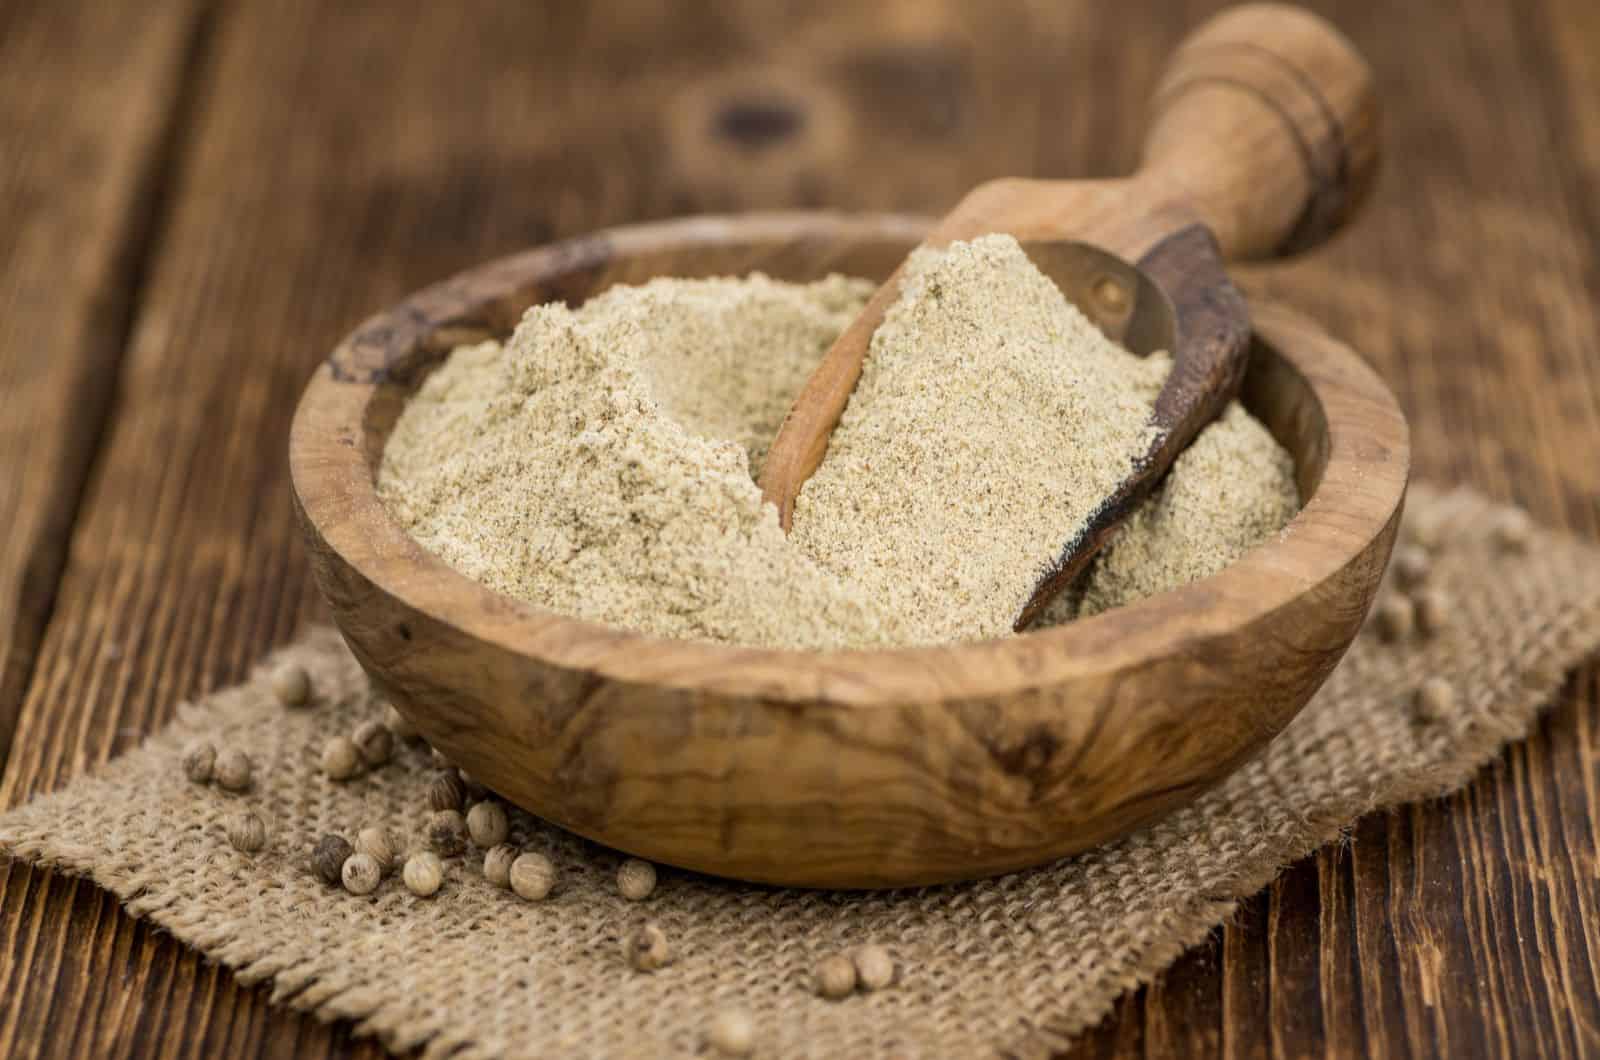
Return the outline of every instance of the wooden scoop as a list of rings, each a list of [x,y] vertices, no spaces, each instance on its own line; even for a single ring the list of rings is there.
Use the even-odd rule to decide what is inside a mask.
[[[1347,220],[1371,184],[1378,156],[1378,110],[1371,71],[1349,42],[1323,19],[1293,7],[1262,3],[1229,9],[1201,26],[1179,47],[1159,85],[1141,167],[1127,179],[1083,182],[1008,178],[979,185],[933,229],[923,246],[939,247],[989,233],[1010,232],[1073,302],[1137,354],[1169,349],[1175,363],[1152,411],[1156,438],[1081,528],[1063,527],[1064,549],[1016,618],[1021,630],[1082,571],[1115,526],[1144,498],[1183,448],[1231,400],[1243,375],[1250,333],[1249,311],[1221,264],[1284,255],[1315,245]],[[829,350],[788,413],[768,456],[760,485],[788,530],[799,489],[817,468],[860,375],[871,337],[900,292],[898,269]]]

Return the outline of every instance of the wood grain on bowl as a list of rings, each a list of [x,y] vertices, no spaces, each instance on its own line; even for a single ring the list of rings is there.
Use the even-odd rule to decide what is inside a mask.
[[[1409,454],[1406,425],[1387,389],[1357,355],[1290,311],[1261,305],[1244,400],[1293,453],[1305,507],[1288,529],[1215,577],[1092,619],[1004,640],[894,651],[803,653],[662,640],[550,613],[480,586],[422,549],[382,507],[373,470],[404,398],[455,343],[507,333],[527,305],[554,299],[577,301],[612,284],[657,276],[763,272],[797,281],[838,270],[881,279],[923,235],[915,218],[802,213],[702,219],[620,228],[491,263],[421,292],[360,326],[317,373],[304,394],[291,435],[291,477],[316,576],[342,632],[367,671],[428,740],[505,797],[569,829],[652,860],[753,880],[815,886],[894,886],[975,877],[1030,865],[1097,844],[1195,796],[1279,731],[1324,679],[1360,627],[1387,559],[1404,493]]]

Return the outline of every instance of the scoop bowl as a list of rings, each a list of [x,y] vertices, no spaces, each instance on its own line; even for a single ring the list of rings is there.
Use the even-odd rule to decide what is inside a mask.
[[[796,213],[705,218],[618,228],[491,262],[417,293],[359,326],[315,373],[300,402],[289,441],[293,492],[317,583],[345,640],[377,686],[433,746],[505,798],[576,833],[653,861],[754,881],[803,886],[884,887],[943,882],[1010,871],[1093,847],[1195,798],[1278,733],[1317,689],[1357,634],[1377,589],[1399,521],[1409,464],[1408,428],[1389,390],[1356,354],[1298,315],[1267,303],[1253,306],[1256,337],[1241,397],[1293,456],[1304,507],[1285,530],[1215,576],[1087,620],[998,640],[902,650],[807,653],[666,640],[551,613],[468,580],[413,540],[377,497],[374,474],[389,432],[408,395],[455,345],[508,335],[527,306],[558,299],[575,304],[615,283],[760,271],[799,282],[837,271],[882,280],[925,235],[927,221],[902,216]]]

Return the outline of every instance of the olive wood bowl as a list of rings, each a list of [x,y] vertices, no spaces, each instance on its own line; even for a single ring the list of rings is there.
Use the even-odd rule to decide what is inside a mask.
[[[508,335],[527,306],[561,299],[573,304],[615,283],[759,271],[798,282],[838,271],[882,280],[923,236],[927,221],[900,216],[796,213],[693,219],[618,228],[494,261],[419,292],[359,326],[316,372],[301,400],[289,439],[293,489],[316,580],[344,637],[374,683],[433,746],[505,798],[572,831],[643,858],[748,880],[805,886],[884,887],[958,880],[1027,867],[1102,843],[1188,801],[1229,773],[1286,725],[1331,671],[1363,624],[1390,551],[1407,487],[1408,428],[1389,390],[1358,356],[1291,311],[1260,304],[1243,401],[1293,454],[1304,507],[1287,529],[1215,576],[1089,619],[1003,639],[899,650],[809,653],[662,639],[565,616],[504,596],[458,573],[411,538],[379,501],[373,479],[385,440],[407,396],[454,345]]]

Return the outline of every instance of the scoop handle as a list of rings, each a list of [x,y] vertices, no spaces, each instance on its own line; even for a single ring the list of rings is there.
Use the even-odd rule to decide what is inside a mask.
[[[1156,91],[1139,177],[1171,186],[1213,231],[1227,260],[1252,260],[1290,254],[1316,245],[1345,223],[1371,188],[1378,164],[1380,111],[1372,71],[1351,43],[1327,21],[1298,7],[1267,3],[1229,8],[1198,27],[1175,52]]]

